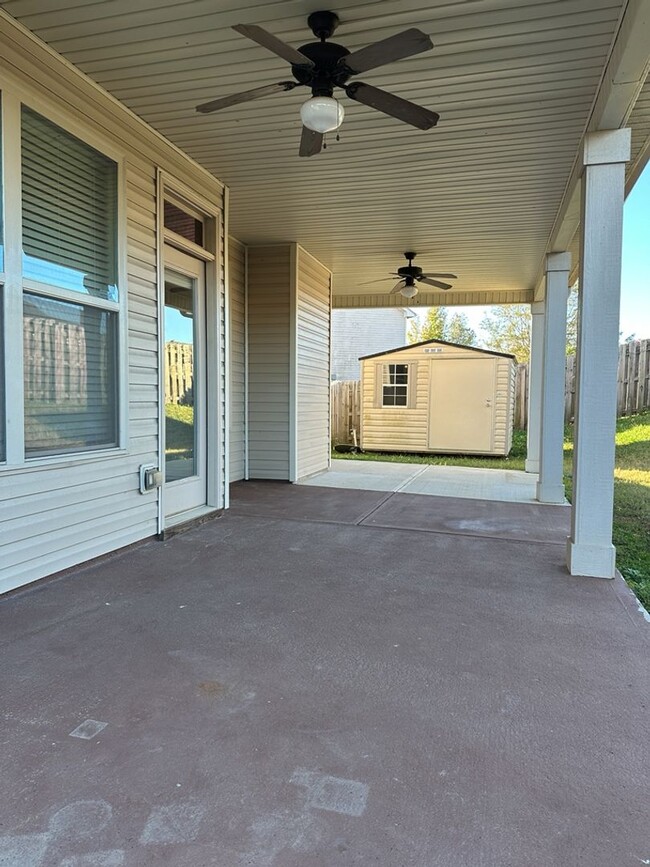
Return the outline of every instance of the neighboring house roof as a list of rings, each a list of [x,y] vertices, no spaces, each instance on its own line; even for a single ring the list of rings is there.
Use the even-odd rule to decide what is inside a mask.
[[[440,344],[453,347],[470,350],[476,352],[490,355],[515,359],[516,355],[455,343],[438,339],[437,338],[410,344],[396,348],[359,357],[359,361],[375,357],[378,357],[425,345],[434,344]]]

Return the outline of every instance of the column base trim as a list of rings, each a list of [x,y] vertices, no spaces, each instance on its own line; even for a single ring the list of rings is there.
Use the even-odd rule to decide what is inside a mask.
[[[538,482],[536,489],[536,499],[541,502],[551,504],[565,504],[565,490],[563,484],[554,484]]]
[[[530,473],[538,474],[539,472],[540,463],[539,459],[535,460],[536,459],[526,459],[525,464],[525,472]]]
[[[616,548],[612,545],[604,545],[600,546],[576,543],[569,537],[567,541],[567,548],[566,561],[568,569],[571,575],[611,579],[615,578],[616,572],[615,562],[616,556]]]

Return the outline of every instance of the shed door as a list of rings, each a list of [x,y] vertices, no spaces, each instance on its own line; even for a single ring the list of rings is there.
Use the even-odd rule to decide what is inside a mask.
[[[486,358],[435,359],[431,361],[430,394],[429,448],[455,452],[490,452],[493,447],[496,359]]]

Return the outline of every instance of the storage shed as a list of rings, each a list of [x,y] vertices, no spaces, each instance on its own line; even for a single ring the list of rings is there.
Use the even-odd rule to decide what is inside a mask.
[[[385,352],[361,357],[362,394],[361,419],[361,448],[368,450],[403,452],[460,453],[506,456],[511,449],[514,412],[516,361],[512,355],[436,340],[429,340]]]

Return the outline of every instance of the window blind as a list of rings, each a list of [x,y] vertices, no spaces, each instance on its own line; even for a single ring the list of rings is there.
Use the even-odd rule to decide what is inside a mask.
[[[31,457],[117,446],[116,314],[87,305],[71,303],[24,293],[24,332],[25,454]]]
[[[23,273],[25,277],[50,285],[109,300],[117,301],[116,233],[117,225],[117,166],[115,162],[28,108],[22,107],[22,166]]]

